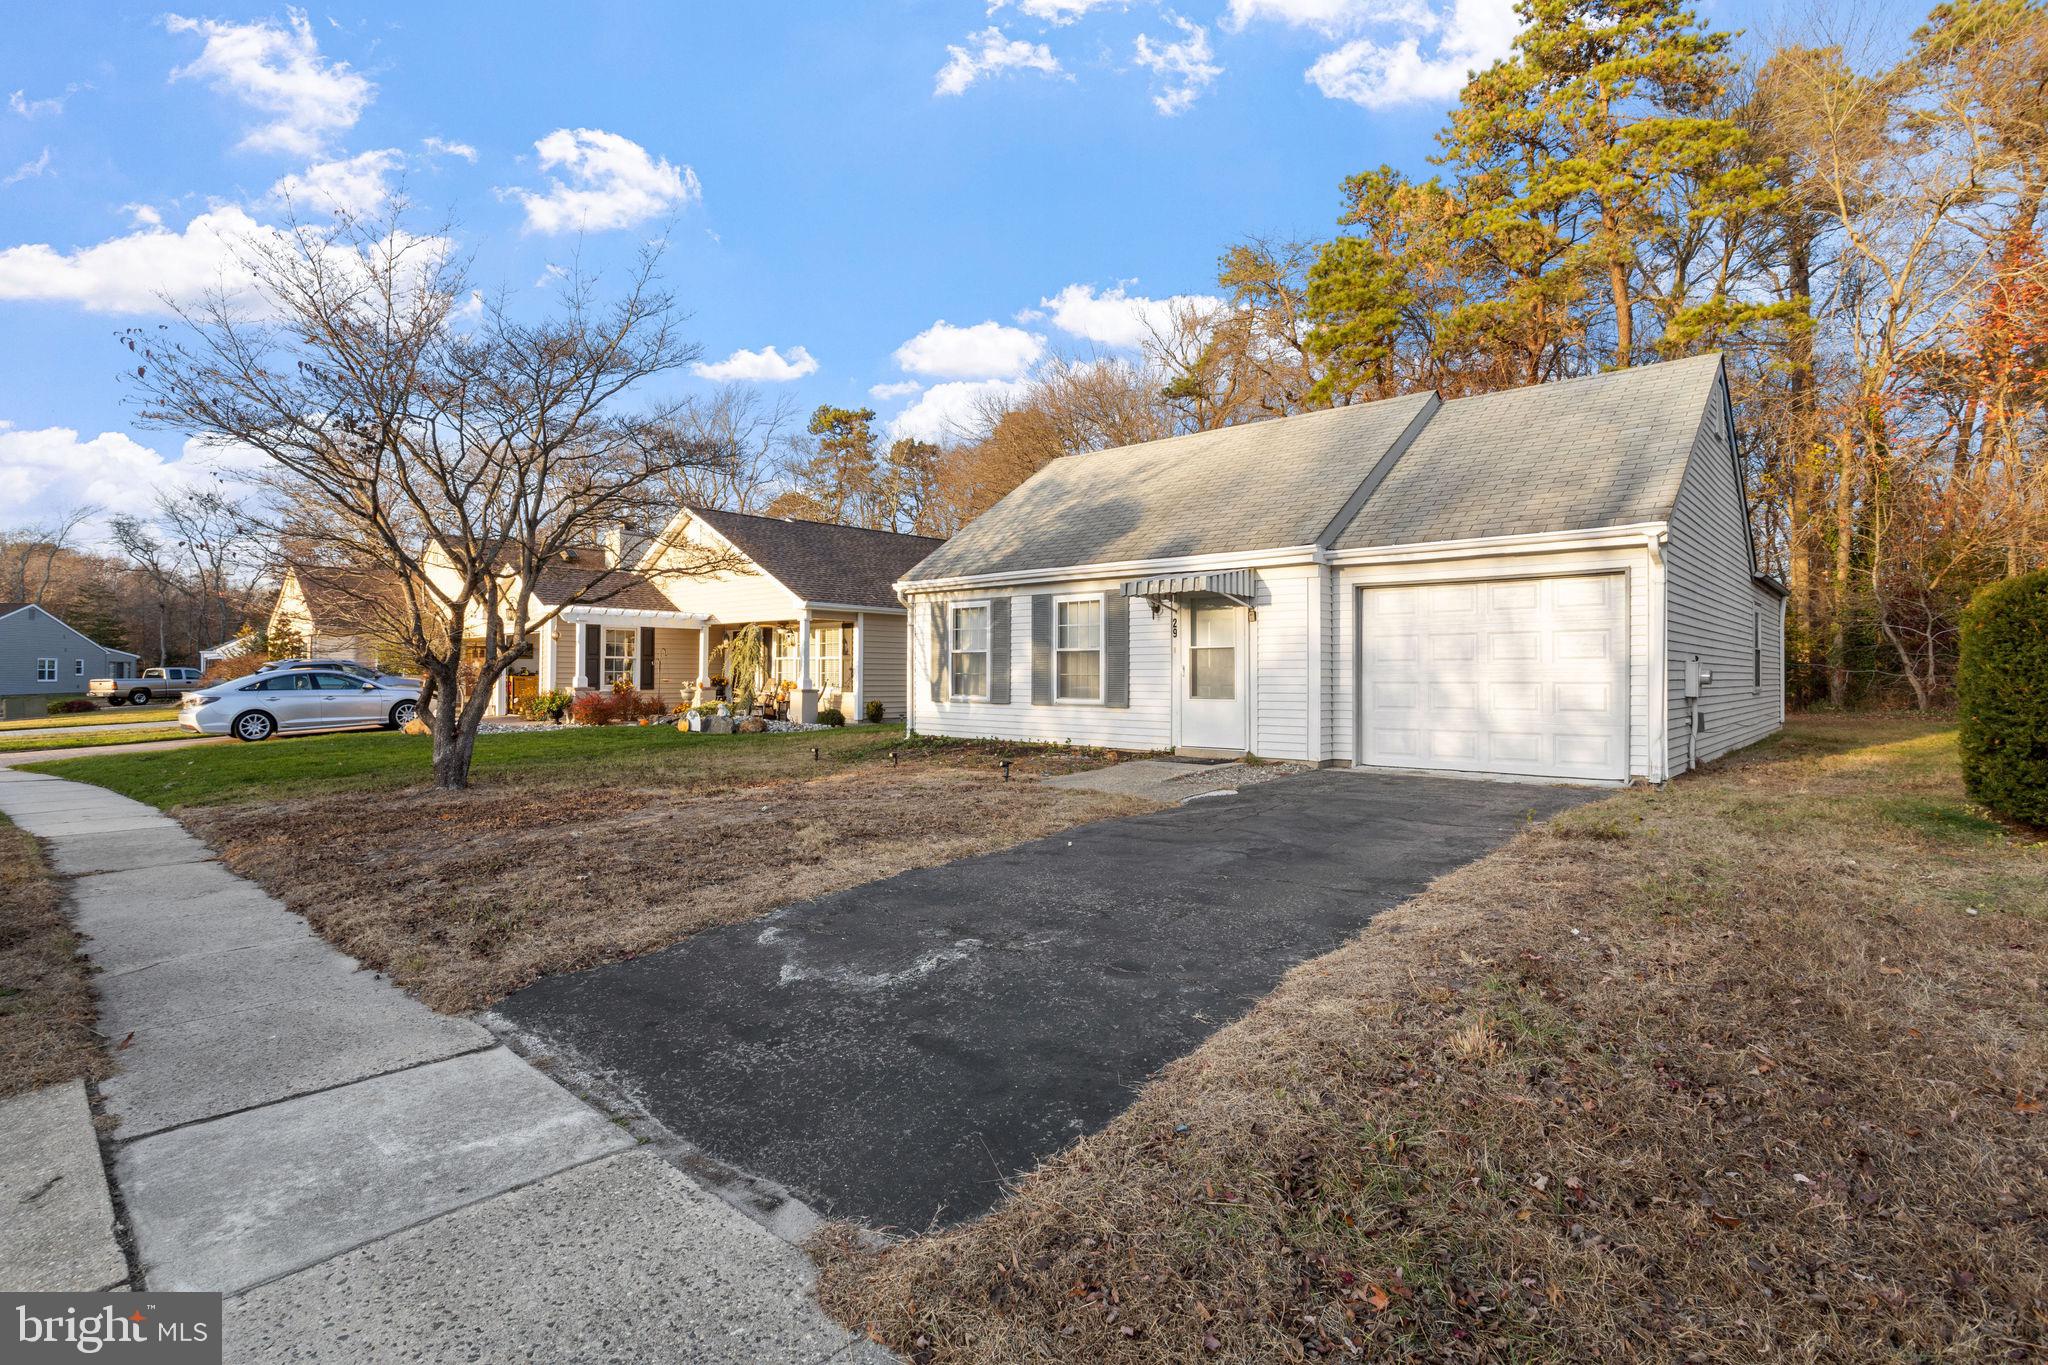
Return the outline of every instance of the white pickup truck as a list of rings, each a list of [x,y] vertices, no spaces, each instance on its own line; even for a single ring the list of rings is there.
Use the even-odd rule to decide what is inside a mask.
[[[94,678],[87,683],[87,696],[105,700],[115,706],[132,703],[137,705],[176,700],[186,691],[197,687],[202,670],[189,667],[147,668],[136,678]]]

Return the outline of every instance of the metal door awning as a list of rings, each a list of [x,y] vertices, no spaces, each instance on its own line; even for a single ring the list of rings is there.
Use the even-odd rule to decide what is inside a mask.
[[[1186,574],[1162,575],[1125,581],[1121,588],[1123,596],[1166,599],[1195,595],[1221,596],[1249,607],[1254,605],[1254,584],[1252,571],[1247,569]]]

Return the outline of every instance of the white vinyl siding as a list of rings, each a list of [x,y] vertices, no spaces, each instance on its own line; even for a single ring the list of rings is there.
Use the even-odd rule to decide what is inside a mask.
[[[1666,552],[1668,672],[1662,700],[1669,708],[1667,733],[1669,774],[1685,772],[1688,757],[1688,704],[1683,695],[1686,662],[1696,656],[1713,677],[1695,707],[1704,725],[1697,735],[1697,760],[1705,762],[1763,739],[1782,723],[1782,616],[1775,595],[1758,587],[1752,576],[1744,501],[1731,454],[1723,400],[1718,390],[1697,438],[1671,516]],[[1760,683],[1756,679],[1759,610],[1763,611],[1764,664]]]
[[[1315,671],[1309,658],[1309,614],[1317,580],[1313,574],[1295,569],[1259,573],[1255,593],[1255,616],[1249,625],[1249,666],[1252,713],[1252,751],[1263,757],[1301,759],[1316,757],[1308,753],[1308,709],[1312,699],[1310,681]]]
[[[991,668],[1009,673],[1012,701],[1006,705],[946,696],[934,703],[929,688],[938,666],[932,631],[931,605],[947,598],[919,595],[909,598],[910,709],[916,733],[967,738],[990,738],[1032,742],[1060,742],[1154,752],[1171,748],[1172,612],[1154,615],[1142,599],[1129,603],[1129,706],[1031,704],[1030,596],[1040,592],[1060,596],[1118,591],[1122,580],[1095,579],[1009,589],[1011,620],[1009,657],[991,659]],[[953,603],[986,600],[986,593],[952,598]]]

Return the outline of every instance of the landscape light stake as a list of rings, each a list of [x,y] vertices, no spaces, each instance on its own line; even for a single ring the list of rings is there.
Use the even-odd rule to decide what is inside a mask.
[[[1011,780],[1011,761],[1006,759],[1001,762],[1001,767],[1003,774],[1003,778],[1006,783]]]
[[[812,749],[813,757],[813,761],[818,761],[820,756],[819,747],[814,745]]]
[[[898,754],[896,750],[891,750],[889,755],[891,760],[892,768],[898,766]]]

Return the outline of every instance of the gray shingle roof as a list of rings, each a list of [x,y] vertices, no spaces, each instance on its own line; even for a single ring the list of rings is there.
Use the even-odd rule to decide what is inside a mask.
[[[1335,542],[1337,548],[1384,546],[1624,525],[1667,520],[1721,370],[1717,354],[1445,402]]]
[[[637,611],[679,611],[683,609],[646,575],[627,569],[604,567],[596,556],[579,556],[575,563],[552,562],[541,569],[534,579],[533,594],[544,604],[557,607],[574,599],[581,604]]]
[[[834,524],[789,520],[694,507],[687,510],[733,544],[763,570],[805,601],[853,606],[901,607],[892,585],[925,558],[948,543],[941,539]]]
[[[1379,460],[1433,400],[1425,393],[1286,418],[1275,419],[1058,459],[1045,466],[906,575],[915,580],[1282,548],[1311,544],[1324,534]]]

